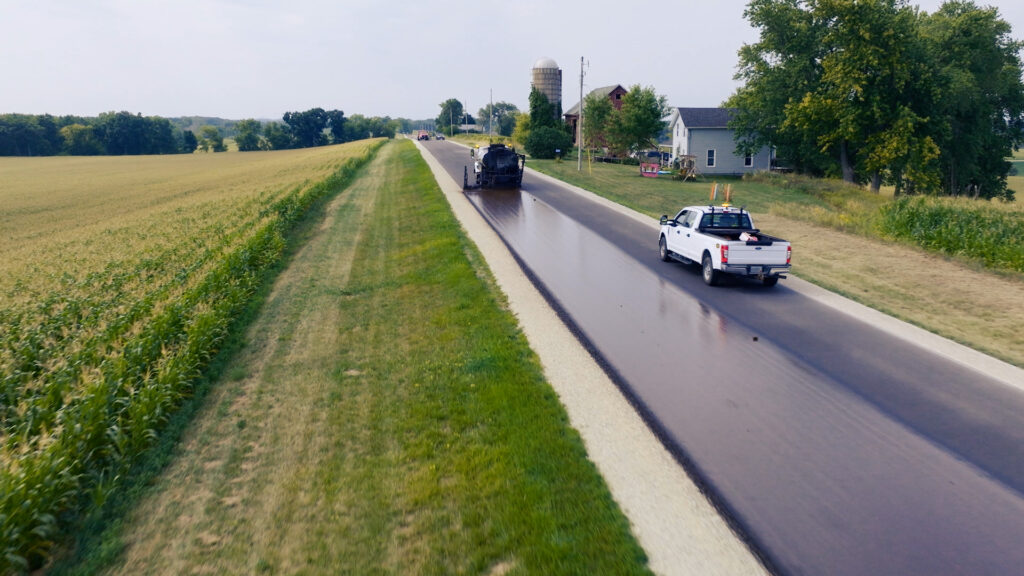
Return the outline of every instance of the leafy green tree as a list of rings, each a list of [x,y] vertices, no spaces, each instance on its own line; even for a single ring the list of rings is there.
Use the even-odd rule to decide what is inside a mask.
[[[328,129],[331,135],[331,143],[337,144],[345,142],[345,125],[346,119],[342,110],[331,110],[326,113]]]
[[[524,143],[524,150],[534,158],[549,159],[566,155],[572,147],[571,135],[561,128],[552,126],[542,126],[538,128],[532,128]]]
[[[531,127],[535,129],[545,126],[555,127],[561,124],[558,111],[555,105],[550,102],[545,94],[541,92],[535,87],[531,87],[531,91],[529,97]]]
[[[182,135],[181,148],[181,152],[185,154],[192,154],[198,147],[198,140],[194,133],[190,130],[183,130]]]
[[[924,118],[914,107],[914,84],[923,74],[922,50],[918,47],[917,13],[903,0],[821,0],[813,4],[815,18],[827,23],[822,43],[831,48],[822,59],[820,81],[790,110],[786,122],[805,133],[813,134],[820,148],[838,157],[843,180],[854,183],[870,177],[872,189],[878,191],[883,171],[903,166],[919,176],[918,186],[927,187],[938,181],[929,175],[935,171],[929,164],[937,155],[937,147],[924,130]]]
[[[745,83],[724,105],[737,109],[730,124],[735,131],[738,153],[749,153],[767,146],[774,146],[781,160],[801,172],[819,175],[830,174],[836,166],[835,160],[820,149],[814,134],[808,134],[786,122],[790,104],[801,100],[818,85],[821,74],[821,62],[828,50],[824,43],[826,23],[816,18],[802,0],[754,0],[749,3],[744,13],[753,28],[760,30],[758,42],[741,46],[736,79]]]
[[[1019,55],[1024,43],[1010,39],[1011,29],[994,8],[979,8],[972,2],[949,1],[923,22],[923,32],[936,74],[934,93],[937,97],[928,109],[933,119],[931,132],[941,151],[939,162],[943,188],[947,194],[1012,199],[1014,192],[1005,187],[1010,165],[1005,160],[1021,142],[1024,125],[1024,88],[1021,81],[1021,63]]]
[[[288,125],[296,146],[301,148],[318,146],[326,144],[327,140],[324,132],[328,124],[328,114],[321,108],[315,108],[302,112],[286,112],[283,117],[284,123]]]
[[[440,127],[440,131],[451,137],[454,131],[458,130],[458,126],[464,123],[466,114],[461,102],[453,98],[445,101],[440,104],[441,109],[434,122],[436,127]]]
[[[295,142],[288,126],[275,122],[269,122],[264,127],[264,135],[271,149],[278,150],[290,149],[295,147]]]
[[[1009,39],[1009,27],[993,9],[981,9],[966,1],[947,1],[935,15],[923,15],[904,0],[753,0],[744,14],[760,32],[759,42],[741,48],[738,78],[746,82],[726,104],[739,110],[730,125],[737,130],[737,151],[752,151],[768,144],[776,147],[779,157],[801,171],[842,177],[849,182],[868,183],[876,191],[884,181],[894,184],[899,192],[945,191],[952,194],[972,193],[988,197],[1005,195],[1006,156],[1021,139],[1024,104],[1019,55],[1022,45]]]
[[[602,148],[608,144],[608,132],[611,119],[616,110],[607,95],[592,92],[585,97],[583,107],[583,142],[585,147],[591,149]]]
[[[146,147],[143,153],[150,154],[173,154],[178,152],[178,144],[174,132],[174,128],[168,119],[160,117],[150,117],[146,119],[148,124],[147,129],[147,138]]]
[[[621,109],[611,115],[608,125],[608,138],[610,147],[618,153],[639,152],[655,145],[657,137],[665,128],[666,123],[663,119],[666,114],[665,96],[656,95],[653,87],[643,87],[635,85],[623,96]]]
[[[235,136],[235,140],[239,151],[255,151],[263,149],[261,134],[262,128],[261,123],[254,119],[246,119],[238,122],[235,127],[237,132]]]
[[[60,133],[64,141],[64,152],[70,155],[100,155],[104,153],[104,148],[102,144],[96,136],[93,127],[77,123],[64,126],[60,129]]]
[[[214,152],[223,152],[227,150],[219,128],[207,125],[200,128],[199,145],[199,149],[205,152],[211,151]]]
[[[135,155],[147,153],[147,121],[140,114],[134,115],[126,111],[116,113],[110,112],[100,115],[95,128],[98,136],[103,143],[108,154],[113,155]]]
[[[47,115],[41,116],[18,114],[5,114],[0,117],[0,155],[7,156],[46,156],[55,154],[61,149],[63,143],[53,118]]]
[[[523,144],[527,139],[531,131],[530,116],[527,112],[520,112],[515,114],[515,123],[513,131],[511,135],[513,142]]]

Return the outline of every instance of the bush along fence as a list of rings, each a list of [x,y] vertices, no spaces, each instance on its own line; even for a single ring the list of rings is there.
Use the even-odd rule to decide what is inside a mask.
[[[1024,219],[1021,212],[1004,210],[972,201],[905,196],[883,206],[880,226],[883,232],[893,237],[911,241],[925,248],[951,255],[957,255],[980,260],[990,268],[1024,272]]]
[[[117,486],[117,478],[152,444],[170,415],[191,390],[227,335],[233,321],[245,310],[271,268],[282,258],[289,233],[314,204],[348,186],[358,170],[375,155],[380,143],[362,157],[349,159],[325,181],[289,192],[262,210],[259,229],[247,232],[245,241],[213,262],[196,264],[193,272],[205,274],[182,290],[160,289],[132,304],[115,320],[63,352],[60,361],[46,357],[46,348],[60,342],[62,334],[78,327],[60,325],[79,304],[45,302],[42,307],[54,313],[45,324],[20,329],[16,317],[0,318],[9,334],[3,337],[7,364],[0,379],[0,574],[24,572],[42,565],[61,530],[61,518],[102,499]]]

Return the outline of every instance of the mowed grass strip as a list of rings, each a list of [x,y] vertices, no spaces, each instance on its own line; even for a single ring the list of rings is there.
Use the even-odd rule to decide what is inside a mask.
[[[82,567],[77,573],[160,574],[203,573],[406,574],[648,574],[645,557],[565,413],[476,250],[464,236],[430,172],[409,141],[386,145],[361,178],[329,207],[327,221],[282,274],[261,315],[249,330],[249,343],[212,392],[206,408],[183,443],[180,457],[170,466],[152,493],[104,544],[109,565]]]
[[[912,245],[876,236],[873,223],[864,218],[892,199],[833,182],[809,183],[802,180],[790,185],[773,185],[769,182],[732,179],[720,179],[718,183],[731,185],[733,205],[744,205],[753,213],[755,224],[766,232],[790,240],[793,245],[793,274],[868,306],[1018,366],[1024,368],[1024,338],[1020,338],[1020,327],[1024,322],[1024,274],[986,269],[978,262],[937,254]],[[663,176],[655,179],[640,177],[638,167],[596,163],[577,172],[576,162],[531,159],[526,165],[657,219],[662,214],[673,214],[686,205],[708,204],[712,182],[679,182]],[[1019,203],[983,202],[983,206],[1000,210],[1018,223],[1024,214]],[[652,256],[657,250],[657,235],[652,231],[651,244]]]

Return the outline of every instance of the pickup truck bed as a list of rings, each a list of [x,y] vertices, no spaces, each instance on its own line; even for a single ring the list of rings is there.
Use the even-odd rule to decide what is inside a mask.
[[[662,217],[659,245],[662,260],[676,260],[686,263],[696,262],[701,264],[705,282],[711,285],[717,284],[722,274],[727,274],[755,278],[767,286],[774,286],[790,266],[791,248],[788,241],[762,233],[753,226],[749,213],[726,206],[719,207],[705,206],[684,208],[674,218]]]

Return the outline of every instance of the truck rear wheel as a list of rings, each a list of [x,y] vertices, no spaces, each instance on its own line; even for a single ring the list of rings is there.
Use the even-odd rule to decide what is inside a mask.
[[[778,276],[767,276],[762,279],[763,286],[767,287],[771,287],[775,286],[778,282],[779,278]]]
[[[702,261],[702,275],[706,285],[713,286],[719,284],[720,272],[714,269],[712,259],[709,253],[705,252]]]

